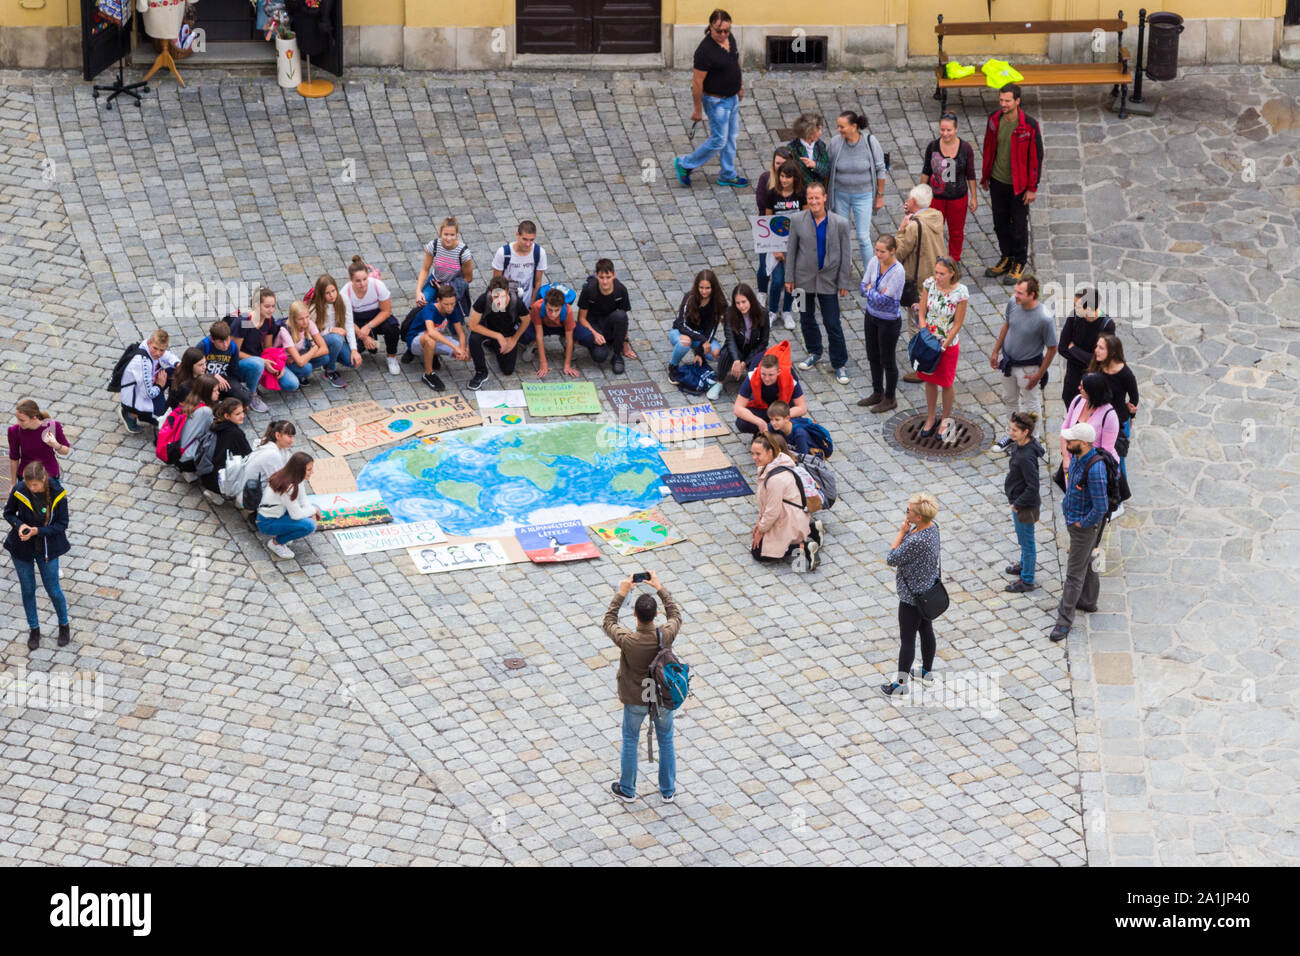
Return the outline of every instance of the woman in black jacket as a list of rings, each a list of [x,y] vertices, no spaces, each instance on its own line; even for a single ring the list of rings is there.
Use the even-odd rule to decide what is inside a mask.
[[[733,291],[730,305],[723,320],[724,344],[718,356],[718,381],[707,393],[708,400],[716,400],[721,393],[724,381],[741,380],[750,374],[768,348],[770,331],[769,316],[751,287],[741,282]]]
[[[1065,319],[1058,344],[1058,352],[1066,361],[1062,394],[1062,401],[1068,408],[1077,396],[1081,380],[1093,360],[1097,340],[1103,334],[1115,334],[1115,325],[1113,319],[1100,315],[1096,290],[1089,288],[1082,288],[1075,292],[1073,312]]]
[[[1013,521],[1020,548],[1020,562],[1005,569],[1006,574],[1019,576],[1017,580],[1008,585],[1004,590],[1011,593],[1023,593],[1037,588],[1034,582],[1036,561],[1035,527],[1038,521],[1041,503],[1039,461],[1046,451],[1033,437],[1038,418],[1037,414],[1017,412],[1011,416],[1010,433],[1013,443],[1011,447],[1004,489],[1013,513]]]
[[[4,517],[11,527],[4,546],[11,554],[19,580],[23,603],[29,627],[28,648],[34,650],[39,646],[40,636],[39,618],[36,605],[36,575],[37,571],[58,615],[59,629],[58,646],[66,646],[71,638],[67,603],[59,582],[58,559],[70,549],[66,535],[68,516],[66,493],[59,482],[49,477],[43,465],[33,461],[23,470],[23,479],[11,490],[4,511]]]
[[[667,336],[669,346],[672,350],[668,366],[669,380],[676,384],[679,379],[678,369],[688,353],[695,352],[695,364],[699,365],[715,357],[722,345],[715,337],[716,330],[726,308],[721,287],[713,270],[705,269],[696,274],[691,290],[683,297],[675,320]]]
[[[211,432],[216,441],[211,459],[212,470],[199,476],[204,496],[214,504],[224,504],[225,498],[220,494],[219,473],[226,465],[228,458],[250,455],[252,449],[243,430],[245,414],[242,402],[236,398],[228,398],[221,401],[216,408]]]

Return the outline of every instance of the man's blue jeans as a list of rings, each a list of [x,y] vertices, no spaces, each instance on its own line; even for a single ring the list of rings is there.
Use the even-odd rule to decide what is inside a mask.
[[[258,529],[261,533],[275,537],[276,542],[282,545],[307,536],[317,529],[317,521],[313,518],[291,519],[287,513],[277,518],[271,519],[258,514],[257,521]]]
[[[723,98],[704,95],[701,100],[709,128],[709,137],[690,154],[680,160],[681,166],[688,171],[700,167],[716,153],[720,152],[721,179],[734,179],[737,175],[735,166],[739,128],[739,98],[735,96]]]
[[[829,341],[830,360],[833,368],[837,370],[845,366],[848,360],[847,349],[841,325],[839,296],[835,293],[823,294],[804,293],[804,309],[801,313],[801,327],[805,345],[810,355],[821,357],[822,343],[821,332],[814,313],[816,306],[820,308]]]
[[[832,202],[833,212],[847,219],[851,216],[856,233],[864,272],[868,263],[874,254],[870,233],[871,222],[873,211],[874,193],[870,191],[859,193],[849,193],[837,189]]]
[[[36,602],[36,573],[39,569],[41,580],[57,613],[59,625],[67,625],[69,621],[67,602],[60,585],[57,558],[46,560],[39,558],[32,560],[13,559],[19,581],[22,600],[29,628],[39,628],[39,619]]]
[[[1013,522],[1020,549],[1020,564],[1021,568],[1020,577],[1023,583],[1033,585],[1035,576],[1036,556],[1035,524],[1023,522],[1013,515]]]
[[[641,727],[649,712],[649,707],[645,705],[624,705],[620,787],[626,795],[635,795],[638,769],[638,749]],[[660,707],[655,724],[655,730],[659,748],[659,789],[663,796],[675,795],[675,757],[673,741],[673,711]]]

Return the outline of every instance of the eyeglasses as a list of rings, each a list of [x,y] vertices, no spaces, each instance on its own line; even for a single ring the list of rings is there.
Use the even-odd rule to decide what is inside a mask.
[[[728,27],[726,28],[716,27],[710,27],[711,31],[719,35],[725,35],[729,34],[732,30]]]
[[[940,120],[943,121],[944,120],[957,121],[958,118],[956,114],[952,112],[945,112],[941,114]]]

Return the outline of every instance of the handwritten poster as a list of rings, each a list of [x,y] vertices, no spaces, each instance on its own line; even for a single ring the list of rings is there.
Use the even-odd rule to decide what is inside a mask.
[[[307,496],[307,502],[320,509],[319,524],[321,530],[332,530],[373,525],[392,522],[392,516],[383,502],[379,491],[359,491],[348,494],[319,494]]]
[[[614,409],[625,408],[629,411],[639,411],[647,409],[662,409],[667,407],[667,401],[657,385],[651,381],[611,384],[603,387],[604,394]]]
[[[309,484],[313,492],[317,494],[349,493],[357,491],[357,486],[352,472],[345,458],[329,456],[319,456],[314,459],[312,473]]]
[[[601,406],[593,382],[524,382],[523,388],[529,413],[535,417],[563,416],[601,413]]]
[[[401,404],[392,407],[392,413],[411,420],[421,427],[421,433],[428,434],[481,425],[483,420],[476,410],[459,394],[455,394]]]
[[[403,523],[390,523],[372,526],[351,528],[334,532],[335,541],[344,555],[353,555],[411,548],[444,542],[448,539],[435,520]]]
[[[777,214],[772,216],[751,216],[752,234],[755,253],[785,252],[787,247],[790,227],[789,215]]]
[[[674,500],[680,503],[710,499],[750,495],[754,493],[736,467],[677,474],[666,474],[660,478],[672,493]]]
[[[652,432],[661,443],[700,438],[716,437],[729,434],[729,429],[716,413],[710,403],[658,410],[646,410],[642,412]]]
[[[331,455],[340,457],[368,450],[396,440],[413,437],[421,432],[421,426],[410,418],[401,416],[394,416],[381,421],[376,421],[321,436],[313,436],[312,440],[327,451]]]
[[[325,410],[313,413],[309,417],[328,432],[335,432],[351,427],[355,427],[388,418],[392,414],[374,401],[363,401],[333,406]]]

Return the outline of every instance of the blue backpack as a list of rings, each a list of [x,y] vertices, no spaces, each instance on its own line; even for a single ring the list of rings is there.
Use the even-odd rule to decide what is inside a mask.
[[[809,444],[809,455],[818,456],[827,460],[833,453],[833,441],[829,432],[825,427],[804,417],[791,419],[791,426],[806,431]]]
[[[705,393],[717,383],[716,375],[708,362],[698,364],[692,363],[678,367],[678,379],[677,384],[680,390],[695,394]]]
[[[649,673],[654,682],[659,706],[671,711],[680,707],[689,694],[689,666],[681,662],[672,651],[671,647],[664,647],[661,628],[656,628],[659,650],[656,656],[650,664]]]
[[[913,335],[908,345],[908,353],[910,364],[915,372],[927,374],[933,373],[942,356],[941,341],[927,329],[923,329]]]

